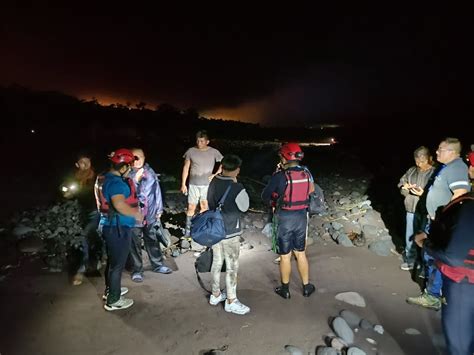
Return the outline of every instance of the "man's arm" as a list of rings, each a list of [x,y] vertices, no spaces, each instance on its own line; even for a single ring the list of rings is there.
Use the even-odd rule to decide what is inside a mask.
[[[246,212],[249,208],[249,196],[245,189],[242,189],[236,197],[235,200],[236,204],[238,208],[241,212]]]
[[[209,177],[209,181],[211,181],[214,177],[222,172],[222,164],[219,164],[219,166],[215,174],[211,174]]]
[[[457,189],[453,191],[453,194],[451,200],[452,202],[455,199],[468,192],[468,190],[466,189]]]
[[[183,194],[187,194],[187,190],[186,183],[189,173],[191,162],[189,159],[185,159],[182,174],[182,178],[181,191]]]
[[[119,194],[111,197],[111,201],[112,205],[116,211],[123,215],[133,217],[139,222],[143,221],[143,217],[138,208],[139,207],[132,207],[128,205],[125,201],[126,200],[124,195],[123,194]]]

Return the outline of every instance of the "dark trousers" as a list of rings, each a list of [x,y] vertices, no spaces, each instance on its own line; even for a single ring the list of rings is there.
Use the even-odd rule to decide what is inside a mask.
[[[148,225],[142,228],[132,228],[132,245],[130,254],[132,263],[132,273],[143,273],[142,248],[142,236],[144,244],[147,253],[153,270],[161,266],[162,266],[162,254],[159,243],[159,229],[156,224]]]
[[[100,215],[97,211],[93,211],[88,214],[87,223],[84,228],[83,233],[81,244],[81,253],[79,267],[77,272],[83,273],[87,270],[90,265],[90,261],[96,262],[92,267],[97,267],[97,261],[101,259],[102,249],[102,241],[98,234],[97,230],[98,228]]]
[[[443,275],[443,295],[446,299],[447,305],[443,305],[442,312],[442,322],[443,330],[446,340],[449,355],[461,355],[474,354],[474,284],[468,283],[464,280],[462,283],[457,283],[448,278]]]
[[[106,290],[108,291],[107,304],[111,304],[114,303],[120,299],[121,289],[121,276],[128,256],[130,251],[132,236],[132,228],[121,226],[103,226],[103,236],[105,240],[108,258],[105,273]]]

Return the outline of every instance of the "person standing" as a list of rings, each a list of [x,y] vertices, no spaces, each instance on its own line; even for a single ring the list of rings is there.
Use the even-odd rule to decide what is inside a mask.
[[[188,149],[183,156],[184,160],[184,164],[182,174],[181,192],[188,196],[188,204],[186,213],[185,238],[190,238],[191,220],[196,211],[198,202],[200,206],[200,213],[208,209],[208,204],[207,195],[209,184],[213,177],[217,174],[221,172],[221,165],[215,174],[213,172],[216,162],[220,162],[224,156],[216,149],[209,146],[209,138],[206,131],[202,130],[197,132],[196,137],[196,146]],[[196,246],[192,249],[202,250],[202,246],[197,245],[193,242]],[[187,181],[189,177],[189,187],[187,187]]]
[[[438,213],[430,228],[429,235],[422,233],[415,235],[415,242],[427,252],[434,260],[443,280],[442,284],[443,296],[446,300],[442,307],[442,324],[447,346],[448,354],[455,355],[474,354],[474,194],[471,192],[454,199]]]
[[[404,196],[404,203],[406,211],[406,227],[405,240],[406,242],[404,254],[404,262],[401,264],[400,269],[409,271],[413,269],[416,257],[416,249],[413,245],[414,227],[414,218],[417,204],[431,175],[433,174],[434,168],[432,158],[428,148],[421,146],[414,151],[415,166],[410,167],[404,175],[400,179],[398,186],[402,195]]]
[[[309,270],[308,261],[305,253],[308,223],[309,194],[314,190],[313,179],[311,174],[307,168],[299,165],[304,155],[299,145],[295,143],[286,143],[279,149],[279,154],[282,170],[273,175],[262,193],[262,199],[267,206],[275,205],[274,217],[277,221],[277,251],[280,256],[280,268],[281,286],[274,288],[277,294],[286,299],[290,298],[289,284],[291,272],[291,257],[293,253],[296,257],[298,270],[303,286],[303,296],[308,297],[315,291],[315,286],[309,282]]]
[[[63,184],[61,188],[64,198],[69,199],[77,199],[81,209],[81,220],[83,225],[83,229],[81,239],[81,245],[79,251],[79,265],[72,279],[72,285],[77,286],[82,284],[84,275],[91,265],[96,271],[101,266],[100,262],[102,249],[102,242],[97,232],[97,228],[99,223],[99,215],[95,207],[95,201],[93,193],[94,183],[96,175],[92,165],[91,156],[84,152],[78,154],[75,164],[76,169],[67,183]]]
[[[429,234],[431,222],[435,219],[437,210],[441,208],[458,197],[470,191],[470,186],[467,166],[460,157],[461,151],[461,142],[456,138],[445,138],[439,145],[436,151],[437,157],[437,161],[442,164],[436,171],[426,194],[426,198],[427,224],[424,231]],[[427,253],[423,253],[423,258],[425,269],[426,288],[421,295],[407,298],[407,303],[421,306],[427,308],[437,310],[441,309],[442,297],[442,279],[441,274],[437,268],[432,257]]]
[[[247,211],[249,207],[249,197],[243,185],[236,180],[239,173],[242,162],[238,156],[230,154],[224,157],[222,161],[222,173],[215,176],[215,178],[211,181],[208,192],[209,207],[214,210],[217,206],[219,201],[224,195],[229,187],[222,209],[222,213],[225,226],[226,238],[212,246],[213,256],[213,260],[211,269],[212,281],[212,293],[209,301],[210,305],[217,306],[221,301],[226,301],[224,308],[226,312],[242,315],[246,314],[250,312],[250,308],[239,301],[237,297],[237,277],[239,265],[240,243],[240,236],[242,233],[242,227],[240,219],[242,213]],[[226,266],[226,292],[221,292],[220,287],[221,270],[225,260]]]
[[[138,148],[133,148],[132,152],[136,159],[133,164],[133,168],[129,175],[135,184],[136,189],[141,208],[141,212],[144,217],[143,223],[137,224],[132,231],[132,245],[130,254],[132,262],[132,282],[143,282],[142,239],[146,251],[149,257],[153,272],[165,274],[169,274],[173,271],[163,264],[163,258],[159,243],[160,223],[160,219],[163,212],[163,206],[161,190],[157,174],[155,172],[145,160],[145,155],[142,149]]]
[[[104,297],[106,300],[104,307],[107,311],[111,311],[129,308],[134,304],[132,299],[124,298],[123,295],[129,291],[125,288],[121,288],[121,276],[128,256],[130,251],[132,236],[132,230],[136,223],[142,223],[143,217],[138,206],[139,201],[136,194],[135,186],[132,180],[127,177],[136,158],[130,150],[126,149],[118,149],[109,156],[111,163],[111,167],[108,173],[104,174],[104,180],[100,190],[102,204],[107,206],[102,206],[102,211],[107,210],[107,216],[102,229],[103,236],[106,244],[107,254],[107,262],[105,274],[106,287]]]

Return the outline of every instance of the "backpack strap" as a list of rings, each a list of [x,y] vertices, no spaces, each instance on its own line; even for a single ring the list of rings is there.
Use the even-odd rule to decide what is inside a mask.
[[[195,262],[195,269],[196,275],[198,282],[202,289],[206,291],[208,294],[212,294],[212,292],[206,288],[206,287],[203,282],[202,278],[201,278],[199,273],[197,263],[197,259]],[[207,251],[211,248],[207,247],[206,251]]]
[[[220,210],[223,206],[226,198],[230,190],[232,185],[230,183],[226,190],[224,194],[218,202],[216,210],[217,209],[219,209]]]

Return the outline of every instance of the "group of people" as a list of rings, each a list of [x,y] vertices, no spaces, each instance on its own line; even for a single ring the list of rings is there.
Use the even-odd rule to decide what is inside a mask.
[[[158,176],[145,161],[145,154],[141,148],[127,149],[121,148],[109,154],[110,170],[96,178],[91,166],[90,157],[81,156],[77,164],[77,175],[88,175],[88,188],[82,187],[83,196],[92,196],[91,181],[95,181],[95,200],[97,208],[94,221],[89,224],[98,228],[105,243],[107,256],[105,276],[104,308],[109,311],[130,308],[133,304],[133,300],[124,296],[129,290],[121,285],[122,273],[129,259],[131,266],[131,279],[136,282],[143,282],[142,243],[148,254],[153,271],[167,275],[173,271],[164,265],[160,244],[161,216],[163,212],[163,203]],[[196,146],[188,149],[184,155],[181,190],[188,198],[184,239],[191,238],[192,217],[198,212],[216,208],[222,196],[227,193],[222,209],[225,224],[226,238],[212,246],[213,255],[210,305],[215,306],[225,301],[224,311],[242,315],[250,312],[250,308],[240,302],[237,296],[237,279],[242,229],[241,215],[249,209],[249,196],[243,185],[237,180],[243,160],[233,153],[224,156],[216,149],[210,147],[207,132],[199,131],[196,135]],[[280,267],[281,285],[274,289],[276,293],[286,299],[290,298],[289,282],[291,270],[291,256],[294,252],[302,284],[302,294],[308,298],[315,290],[315,286],[309,282],[309,268],[305,253],[308,221],[307,211],[310,194],[314,188],[312,176],[308,169],[300,165],[304,155],[297,143],[287,143],[279,151],[279,167],[263,191],[262,200],[271,207],[278,226],[274,235],[277,251],[281,258]],[[224,261],[226,265],[226,289],[221,291],[220,282],[221,271]],[[191,249],[199,253],[204,248],[191,240]],[[84,159],[88,161],[86,174],[80,162]],[[85,256],[89,250],[85,241],[83,248]],[[82,265],[77,275],[83,274]],[[87,265],[85,258],[82,264]]]
[[[442,315],[443,329],[446,337],[448,348],[451,354],[472,354],[474,349],[474,196],[472,192],[470,179],[474,179],[474,152],[470,153],[468,157],[469,168],[461,157],[461,142],[455,138],[446,138],[440,143],[436,152],[437,165],[433,161],[428,148],[421,146],[414,151],[415,166],[411,168],[401,177],[398,187],[405,198],[406,218],[406,245],[401,269],[416,272],[419,267],[426,284],[421,295],[407,298],[408,303],[436,310],[443,308]]]

